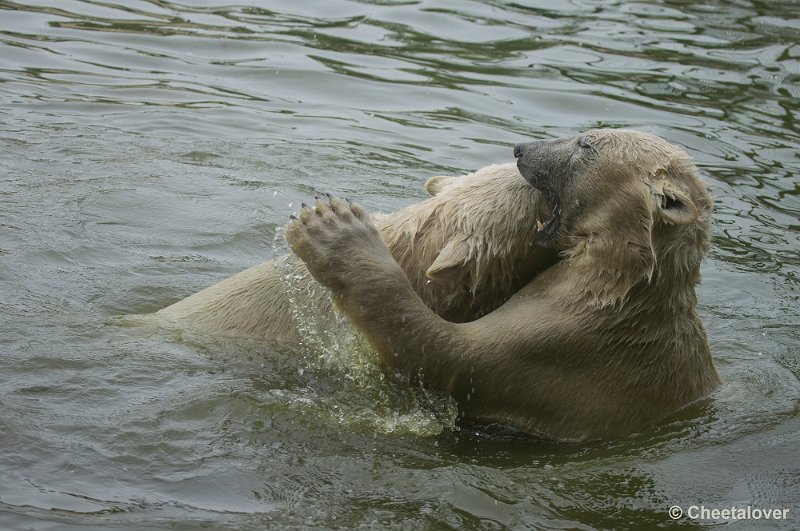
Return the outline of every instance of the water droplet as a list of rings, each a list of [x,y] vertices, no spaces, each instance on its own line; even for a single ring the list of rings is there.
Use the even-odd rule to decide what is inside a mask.
[[[273,197],[274,196],[278,194],[278,192],[276,189],[273,193]]]
[[[289,208],[292,208],[293,204],[293,202],[290,202],[288,205]]]

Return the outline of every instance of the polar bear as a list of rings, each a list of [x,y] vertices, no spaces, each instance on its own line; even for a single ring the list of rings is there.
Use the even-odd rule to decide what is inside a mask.
[[[474,321],[458,323],[446,320],[425,306],[414,284],[386,246],[369,215],[360,206],[333,198],[302,209],[287,227],[287,241],[318,281],[331,289],[333,300],[378,352],[384,366],[454,396],[465,416],[509,424],[526,431],[559,439],[581,440],[619,436],[658,420],[710,393],[720,382],[708,348],[706,333],[697,313],[695,287],[700,281],[700,263],[708,249],[712,202],[688,154],[654,135],[634,131],[599,129],[575,137],[522,144],[514,148],[519,172],[554,208],[537,222],[539,246],[558,252],[562,259],[537,274],[505,303]],[[515,210],[487,193],[484,200],[498,203],[497,217]]]
[[[515,165],[511,164],[492,165],[463,176],[439,176],[430,178],[425,185],[431,197],[394,213],[376,216],[374,220],[384,242],[422,300],[431,310],[449,321],[458,322],[473,320],[495,309],[538,273],[557,261],[557,253],[536,243],[536,221],[550,211],[550,202],[524,180]],[[281,280],[283,256],[246,270],[157,312],[160,318],[212,335],[271,340],[293,345],[299,341],[297,324],[293,318],[285,283]],[[325,293],[319,293],[313,305],[324,310],[329,299]]]

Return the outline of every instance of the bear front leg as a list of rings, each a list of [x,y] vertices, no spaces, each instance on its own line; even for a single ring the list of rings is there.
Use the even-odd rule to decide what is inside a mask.
[[[314,278],[331,289],[334,303],[345,312],[359,331],[363,333],[378,352],[385,365],[395,367],[412,378],[424,373],[424,380],[437,387],[451,390],[453,357],[462,357],[469,343],[456,333],[456,325],[445,321],[428,309],[413,288],[405,274],[386,248],[368,214],[358,205],[330,197],[328,201],[318,200],[312,208],[304,205],[298,217],[289,222],[286,233],[289,246],[306,264]]]

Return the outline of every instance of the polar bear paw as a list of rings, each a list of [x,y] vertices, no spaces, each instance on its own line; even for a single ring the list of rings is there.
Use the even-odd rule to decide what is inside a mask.
[[[313,207],[303,204],[298,216],[292,216],[286,230],[287,241],[293,252],[304,261],[313,277],[322,284],[335,290],[343,288],[352,282],[365,282],[370,273],[379,273],[376,268],[394,261],[369,215],[360,205],[334,197],[328,194],[326,198],[317,198]]]

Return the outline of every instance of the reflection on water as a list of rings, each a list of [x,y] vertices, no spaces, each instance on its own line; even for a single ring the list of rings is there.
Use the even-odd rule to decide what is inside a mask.
[[[800,110],[800,9],[795,2],[490,2],[398,1],[254,2],[78,1],[0,2],[0,331],[4,370],[0,374],[0,527],[41,529],[334,527],[643,528],[668,525],[670,505],[800,507],[800,468],[796,465],[800,366],[798,325]],[[726,382],[719,392],[664,422],[625,439],[577,445],[534,440],[495,426],[453,425],[452,409],[418,392],[384,383],[346,333],[299,355],[256,342],[220,340],[157,327],[131,314],[146,314],[273,255],[273,239],[297,202],[324,191],[355,197],[375,210],[394,210],[424,197],[425,177],[511,160],[511,146],[523,139],[563,136],[596,126],[639,127],[682,145],[696,158],[716,199],[713,246],[699,295],[716,362]]]

